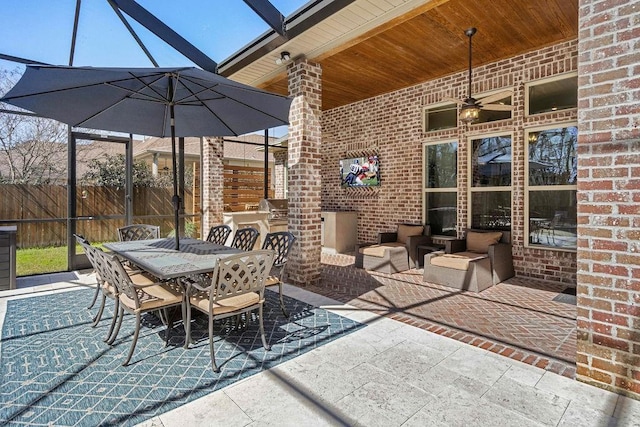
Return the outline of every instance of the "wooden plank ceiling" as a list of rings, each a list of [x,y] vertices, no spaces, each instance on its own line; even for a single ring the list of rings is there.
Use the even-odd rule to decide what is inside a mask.
[[[345,44],[310,60],[321,64],[323,85],[323,111],[464,70],[468,68],[468,39],[464,34],[464,30],[474,26],[479,30],[473,38],[473,65],[477,66],[507,58],[545,46],[576,38],[578,29],[578,0],[442,0],[432,2],[392,20]],[[260,86],[267,90],[287,95],[286,73],[281,74]]]

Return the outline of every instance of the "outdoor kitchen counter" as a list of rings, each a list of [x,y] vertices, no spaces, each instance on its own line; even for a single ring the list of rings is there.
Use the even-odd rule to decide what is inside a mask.
[[[241,211],[239,212],[223,212],[223,223],[231,227],[233,235],[237,229],[248,227],[252,227],[261,232],[255,247],[257,248],[261,247],[263,237],[270,232],[287,231],[287,218],[269,219],[269,212],[259,211]]]

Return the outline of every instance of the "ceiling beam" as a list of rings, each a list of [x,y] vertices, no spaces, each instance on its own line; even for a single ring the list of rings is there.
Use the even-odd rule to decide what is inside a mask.
[[[244,0],[245,3],[257,14],[275,31],[281,36],[286,37],[285,18],[268,0]]]
[[[14,56],[4,54],[0,53],[0,60],[6,60],[6,61],[30,65],[28,64],[39,65],[51,65],[51,64],[46,63]]]
[[[78,28],[80,11],[81,5],[81,0],[76,0],[76,6],[74,18],[74,22],[71,42],[69,60],[68,65],[73,66],[74,59],[75,55],[75,49],[77,37]]]
[[[285,19],[285,25],[287,30],[286,37],[281,36],[273,31],[268,31],[228,58],[223,61],[220,65],[221,70],[220,74],[227,77],[240,70],[265,55],[267,55],[292,39],[300,35],[312,27],[335,13],[340,11],[356,0],[316,0],[310,2],[297,12]]]
[[[112,0],[107,0],[110,5],[118,17],[142,50],[150,61],[155,67],[159,67],[159,65],[155,59],[139,37],[133,28],[126,19],[120,10]]]
[[[210,58],[165,24],[133,0],[111,0],[118,8],[135,20],[154,34],[203,69],[212,72],[217,73],[217,63]]]

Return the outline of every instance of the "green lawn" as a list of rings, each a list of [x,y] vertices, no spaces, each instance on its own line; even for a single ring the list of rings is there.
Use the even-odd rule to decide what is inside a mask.
[[[24,276],[36,274],[55,272],[66,271],[68,267],[67,260],[67,246],[59,247],[18,249],[16,253],[16,269],[17,276]]]
[[[67,246],[61,246],[59,247],[36,248],[22,249],[18,249],[16,253],[16,273],[17,277],[38,274],[67,271],[68,267],[67,258]],[[83,250],[81,246],[77,244],[76,249],[76,254],[82,254]],[[96,243],[96,246],[102,247],[101,243]]]
[[[66,271],[69,267],[67,263],[67,246],[56,246],[58,247],[20,249],[16,250],[16,276],[30,276],[34,274],[53,273],[57,273],[61,271]],[[76,253],[80,254],[84,253],[81,245],[76,245]],[[101,243],[94,243],[95,246],[104,249]]]

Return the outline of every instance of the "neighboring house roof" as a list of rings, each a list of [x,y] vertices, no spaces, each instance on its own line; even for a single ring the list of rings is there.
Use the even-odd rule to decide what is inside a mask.
[[[256,145],[244,144],[241,142],[249,142],[257,144],[264,144],[264,135],[250,134],[236,137],[225,137],[224,148],[224,159],[255,160],[264,161],[264,155],[263,151],[259,149],[263,146]],[[163,156],[171,156],[171,139],[153,137],[138,143],[134,143],[134,158],[138,159],[142,159],[153,156],[156,153]],[[186,137],[184,145],[185,158],[189,158],[196,159],[200,157],[200,137]],[[273,144],[276,138],[269,137],[269,144]],[[273,155],[270,153],[269,161],[273,161]]]
[[[42,159],[42,165],[37,161],[34,167],[48,167],[50,179],[54,183],[65,184],[67,179],[67,144],[60,142],[34,142],[32,147],[21,146],[20,150],[35,153]],[[94,159],[102,159],[108,156],[125,153],[124,145],[119,143],[98,141],[80,141],[77,146],[77,161],[76,172],[78,179],[82,178],[89,169],[90,162]],[[230,137],[224,144],[224,158],[230,160],[257,161],[264,161],[263,145],[255,145],[245,144],[235,141],[244,141],[259,144],[264,144],[264,135],[252,134],[238,137]],[[163,157],[171,157],[171,145],[170,138],[154,138],[143,140],[133,140],[134,159],[142,159],[151,158],[154,153],[158,153]],[[185,158],[195,160],[200,159],[200,137],[195,137],[185,138]],[[10,176],[9,162],[6,152],[0,150],[0,175],[6,178]],[[16,152],[13,157],[16,162],[20,163],[19,169],[23,167],[21,163],[26,154],[20,155]],[[276,144],[276,138],[269,137],[269,145]],[[273,162],[273,152],[269,153],[269,161]]]

